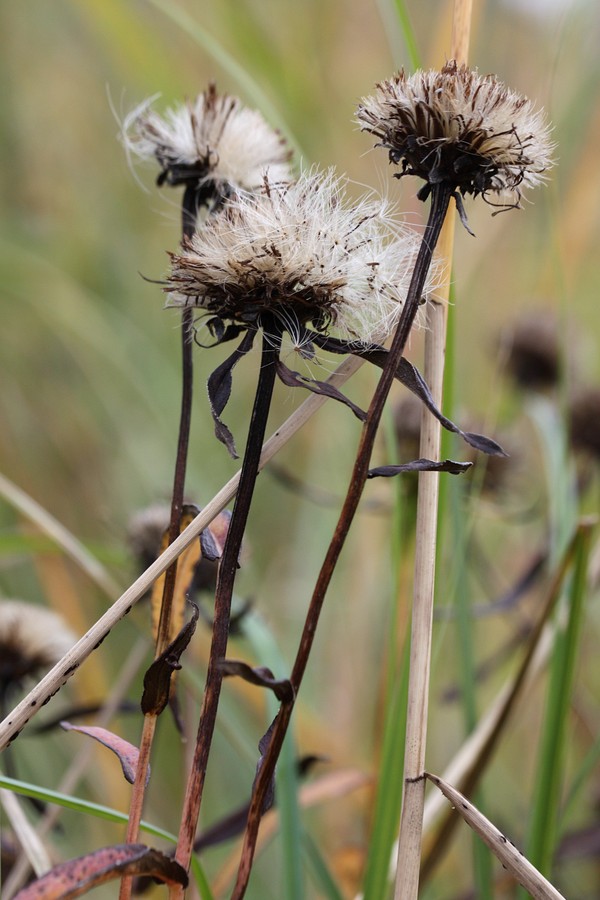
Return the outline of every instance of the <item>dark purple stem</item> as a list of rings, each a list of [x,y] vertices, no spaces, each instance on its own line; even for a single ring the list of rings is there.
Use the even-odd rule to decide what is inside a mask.
[[[187,870],[189,866],[201,803],[208,759],[215,726],[223,675],[220,662],[226,655],[229,631],[231,603],[240,550],[253,495],[276,375],[276,368],[282,336],[275,322],[262,321],[263,339],[260,372],[241,471],[239,485],[219,569],[215,598],[213,630],[206,681],[193,761],[187,785],[175,859]]]
[[[417,313],[432,258],[453,192],[447,184],[432,187],[430,212],[415,265],[405,304],[387,359],[368,411],[347,493],[339,519],[316,583],[307,614],[291,677],[292,687],[296,698],[305,671],[326,593],[359,503],[368,475],[370,459],[378,427],[385,403]],[[231,900],[242,900],[248,884],[265,797],[273,779],[276,765],[290,720],[294,703],[282,704],[275,721],[268,749],[254,785],[237,880]]]
[[[177,538],[180,532],[182,507],[184,497],[191,419],[193,384],[193,309],[185,308],[182,313],[181,334],[182,366],[182,388],[178,442],[172,494],[169,528],[169,545]],[[160,617],[158,626],[155,656],[159,656],[167,646],[171,638],[171,615],[177,572],[177,560],[166,570]],[[197,215],[197,188],[191,185],[186,187],[182,203],[182,234],[184,239],[194,233]]]

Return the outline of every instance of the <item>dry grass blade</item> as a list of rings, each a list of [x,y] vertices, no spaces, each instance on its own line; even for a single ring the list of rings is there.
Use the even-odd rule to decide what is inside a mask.
[[[546,598],[537,622],[528,640],[523,659],[516,673],[501,690],[474,732],[469,737],[443,775],[444,779],[460,787],[463,792],[470,796],[489,762],[519,701],[531,686],[546,664],[554,644],[555,626],[548,624],[580,540],[595,525],[593,520],[581,520],[568,546],[547,590]],[[421,873],[423,879],[427,878],[443,853],[456,824],[455,817],[448,816],[442,825],[435,840],[423,862]],[[440,795],[433,794],[426,802],[424,816],[424,828],[430,827],[444,806]]]
[[[5,748],[48,700],[65,684],[81,664],[104,639],[115,625],[129,612],[134,604],[143,596],[153,583],[211,522],[234,496],[239,482],[239,472],[227,483],[203,509],[193,521],[167,549],[115,602],[109,609],[27,695],[0,724],[0,750]],[[264,445],[259,468],[264,466],[326,401],[325,396],[311,395],[280,427]],[[362,360],[352,356],[343,361],[329,380],[334,386],[342,385],[362,364]]]
[[[16,509],[33,523],[50,538],[108,595],[112,597],[119,592],[120,586],[115,582],[102,564],[93,556],[79,540],[44,508],[25,492],[0,473],[0,495]]]
[[[564,900],[563,895],[527,860],[507,837],[503,834],[471,803],[458,791],[447,782],[433,774],[425,773],[425,777],[435,784],[461,817],[483,840],[502,864],[531,895],[536,900]]]
[[[3,788],[0,792],[0,803],[15,834],[21,847],[27,858],[33,870],[38,877],[42,875],[50,869],[52,864],[50,858],[40,837],[27,818],[21,807],[18,797],[10,791]]]

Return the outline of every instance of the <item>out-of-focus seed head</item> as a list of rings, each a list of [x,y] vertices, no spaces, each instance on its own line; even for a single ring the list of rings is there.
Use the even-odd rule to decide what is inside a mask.
[[[161,171],[157,183],[204,185],[206,195],[225,197],[240,190],[251,191],[261,186],[266,171],[272,183],[289,182],[291,178],[289,163],[291,152],[283,137],[270,127],[258,111],[246,108],[238,98],[225,94],[219,95],[213,83],[196,100],[167,110],[163,117],[151,109],[153,98],[141,104],[126,117],[123,127],[123,141],[129,156],[158,161]]]
[[[25,680],[45,673],[60,660],[76,641],[76,637],[63,620],[60,615],[39,605],[11,599],[0,599],[0,698],[14,689],[19,689]]]
[[[561,377],[561,359],[558,324],[555,316],[547,310],[538,310],[524,315],[502,332],[500,339],[500,348],[506,356],[506,370],[517,385],[524,390],[545,390],[556,386]]]
[[[581,390],[572,400],[569,411],[569,428],[571,441],[574,448],[582,452],[591,459],[600,462],[600,388],[590,387]]]

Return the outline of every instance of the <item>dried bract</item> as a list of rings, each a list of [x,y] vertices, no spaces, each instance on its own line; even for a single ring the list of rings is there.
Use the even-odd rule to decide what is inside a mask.
[[[367,342],[381,339],[391,331],[398,321],[418,248],[418,235],[394,222],[385,203],[371,197],[349,206],[345,197],[345,185],[330,172],[324,174],[309,172],[292,185],[280,186],[265,180],[262,191],[234,198],[220,215],[213,217],[184,246],[183,252],[171,254],[172,268],[165,290],[171,294],[170,306],[194,305],[211,313],[217,321],[234,323],[241,328],[260,326],[265,314],[274,317],[282,329],[294,334],[309,324],[321,334],[333,328],[345,339]]]
[[[123,125],[123,140],[128,154],[143,159],[156,159],[161,167],[158,184],[203,184],[207,195],[227,196],[238,190],[253,190],[261,185],[266,170],[274,183],[291,181],[289,164],[291,152],[282,136],[270,127],[259,112],[245,107],[238,98],[226,94],[218,95],[213,84],[194,101],[168,109],[163,117],[151,109],[152,100],[146,101],[128,115]]]
[[[433,185],[446,182],[463,195],[513,194],[513,205],[517,204],[523,187],[532,187],[544,180],[545,173],[553,163],[549,128],[543,116],[528,99],[510,90],[492,75],[480,76],[477,71],[450,60],[441,70],[418,71],[409,77],[402,70],[391,79],[378,84],[375,95],[363,99],[358,109],[357,120],[361,127],[378,138],[378,145],[388,149],[391,163],[402,164],[402,175],[417,175],[427,182],[420,195],[424,200]]]
[[[41,606],[22,601],[0,599],[0,698],[13,688],[18,689],[26,678],[35,677],[40,673],[44,673],[59,661],[75,642],[76,637],[58,614]]]

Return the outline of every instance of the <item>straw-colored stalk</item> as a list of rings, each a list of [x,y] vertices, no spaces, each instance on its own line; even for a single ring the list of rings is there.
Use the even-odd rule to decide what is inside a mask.
[[[419,474],[413,609],[411,631],[411,649],[404,764],[404,790],[399,839],[395,894],[396,900],[416,900],[418,892],[423,817],[425,798],[425,760],[435,578],[435,568],[439,489],[439,473],[425,472]],[[444,370],[447,323],[447,305],[443,302],[430,302],[428,306],[428,326],[425,337],[425,358],[424,373],[436,403],[441,407]],[[473,0],[455,0],[451,56],[460,64],[467,61]],[[441,425],[425,410],[422,418],[420,456],[437,460],[440,455]],[[448,216],[438,244],[439,255],[445,262],[450,276],[454,234],[454,217]]]

